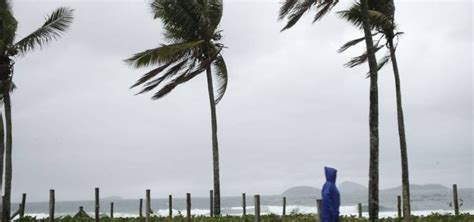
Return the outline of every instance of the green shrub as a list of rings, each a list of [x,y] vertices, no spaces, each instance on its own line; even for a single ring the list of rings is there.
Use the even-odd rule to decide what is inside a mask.
[[[449,214],[447,215],[434,214],[426,216],[412,216],[412,222],[474,222],[474,215],[467,214],[463,214],[457,217]],[[273,214],[268,215],[261,215],[261,222],[318,222],[317,215],[311,214],[293,214],[283,217]],[[237,216],[226,216],[211,218],[203,216],[194,216],[192,219],[193,222],[253,222],[254,219],[252,215],[249,215],[244,218]],[[145,218],[117,218],[111,219],[110,217],[104,216],[99,220],[102,222],[144,222]],[[186,217],[180,215],[171,219],[164,217],[155,216],[151,217],[151,222],[187,222]],[[65,217],[56,218],[54,222],[94,222],[94,219],[90,218],[76,218],[69,216],[63,216]],[[15,222],[48,222],[48,218],[42,219],[38,219],[34,217],[27,216],[21,219],[15,220]],[[368,218],[357,218],[355,217],[345,216],[341,218],[341,222],[368,222]],[[382,222],[401,222],[401,220],[397,218],[384,218],[379,220]]]

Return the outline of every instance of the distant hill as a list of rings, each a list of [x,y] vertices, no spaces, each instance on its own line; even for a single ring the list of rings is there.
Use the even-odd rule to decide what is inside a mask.
[[[364,197],[367,195],[368,191],[367,187],[357,183],[348,181],[345,181],[338,185],[338,188],[342,196],[349,196],[357,198]],[[449,194],[453,191],[449,188],[439,184],[428,184],[422,185],[410,184],[410,190],[413,195],[418,194],[429,194],[436,193]],[[310,197],[319,196],[321,191],[320,189],[310,186],[297,186],[289,189],[282,193],[283,196],[292,197]],[[402,190],[401,186],[396,187],[387,189],[380,189],[380,195],[387,196],[393,196],[400,195]],[[467,193],[474,190],[473,188],[460,188],[459,192]]]
[[[345,193],[350,194],[358,193],[362,193],[366,194],[367,192],[367,188],[364,186],[357,183],[351,182],[349,181],[345,181],[338,185],[338,190],[339,188],[340,193],[345,194]]]
[[[450,189],[442,185],[438,184],[429,184],[421,185],[411,184],[410,187],[410,192],[419,192],[423,193],[428,192],[439,192],[441,193],[450,192]],[[394,193],[401,192],[402,188],[401,186],[398,186],[394,188],[387,189],[381,190],[385,192]]]
[[[321,190],[311,186],[295,186],[297,187],[293,187],[287,190],[282,193],[282,196],[289,197],[319,197],[321,192]]]

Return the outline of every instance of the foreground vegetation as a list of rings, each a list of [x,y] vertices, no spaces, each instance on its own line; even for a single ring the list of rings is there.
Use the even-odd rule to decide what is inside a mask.
[[[474,221],[474,215],[464,214],[459,216],[447,215],[434,214],[427,216],[411,216],[411,222],[470,222]],[[303,222],[317,222],[319,221],[314,214],[296,214],[283,217],[276,215],[261,215],[261,222],[296,222],[294,221]],[[254,217],[250,215],[243,219],[239,216],[226,216],[213,218],[202,216],[197,216],[192,218],[192,222],[239,222],[243,221],[250,222],[254,221]],[[116,218],[112,219],[108,217],[102,217],[101,222],[144,222],[145,218]],[[183,222],[187,221],[187,218],[182,216],[177,216],[172,219],[165,217],[155,217],[151,217],[151,222]],[[66,217],[56,218],[55,221],[60,222],[91,222],[95,220],[92,218],[75,218],[67,215]],[[19,222],[47,222],[49,218],[41,219],[37,219],[33,217],[26,217],[14,221]],[[348,222],[364,222],[369,221],[367,218],[341,217],[341,221]],[[402,219],[394,218],[381,218],[380,222],[398,222]]]

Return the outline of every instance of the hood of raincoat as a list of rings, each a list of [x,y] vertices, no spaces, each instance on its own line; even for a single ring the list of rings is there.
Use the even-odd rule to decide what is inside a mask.
[[[335,183],[336,181],[337,170],[333,168],[329,167],[325,167],[325,171],[326,181],[330,182]]]

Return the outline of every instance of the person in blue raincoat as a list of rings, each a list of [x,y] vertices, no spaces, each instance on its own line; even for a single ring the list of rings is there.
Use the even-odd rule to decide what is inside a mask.
[[[321,193],[322,199],[321,210],[321,214],[320,216],[321,222],[339,222],[340,195],[335,183],[336,182],[337,170],[333,168],[329,167],[325,167],[325,171],[326,181],[322,189]]]

